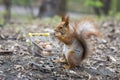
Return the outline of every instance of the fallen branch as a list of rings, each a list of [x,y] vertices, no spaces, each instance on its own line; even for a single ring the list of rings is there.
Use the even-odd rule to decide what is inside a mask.
[[[9,55],[13,53],[13,51],[1,50],[0,51],[0,55],[4,55],[8,54]]]

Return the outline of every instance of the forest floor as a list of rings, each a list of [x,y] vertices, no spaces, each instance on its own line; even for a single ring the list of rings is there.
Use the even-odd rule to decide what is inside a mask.
[[[64,69],[62,66],[66,64],[61,63],[57,63],[56,64],[55,59],[62,56],[59,54],[62,50],[60,46],[61,46],[58,42],[56,38],[53,36],[51,36],[54,30],[54,26],[59,22],[60,18],[56,18],[50,19],[51,18],[41,20],[39,19],[33,20],[29,20],[25,22],[15,20],[9,24],[7,24],[3,27],[0,27],[0,80],[120,80],[120,21],[115,19],[112,19],[98,20],[97,23],[102,34],[103,34],[103,38],[101,39],[93,37],[89,40],[94,43],[93,47],[94,45],[95,50],[93,54],[89,59],[89,64],[85,61],[79,66],[78,66],[71,70]],[[31,40],[28,35],[29,32],[47,32],[51,33],[50,37],[51,39],[46,38],[45,42],[46,44],[47,42],[50,47],[52,54],[52,55],[48,52],[42,51],[44,52],[38,53],[36,49],[36,45],[34,45],[29,43],[29,39]],[[39,39],[43,39],[40,36],[39,38],[34,41],[41,43]],[[34,37],[31,38],[34,39]],[[29,46],[31,45],[32,47]],[[35,55],[38,54],[37,56]]]

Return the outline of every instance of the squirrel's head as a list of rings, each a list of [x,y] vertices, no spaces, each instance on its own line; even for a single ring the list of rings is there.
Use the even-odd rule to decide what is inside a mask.
[[[62,36],[66,35],[69,31],[69,17],[67,16],[68,17],[64,16],[61,18],[61,22],[56,26],[55,31],[55,36]]]

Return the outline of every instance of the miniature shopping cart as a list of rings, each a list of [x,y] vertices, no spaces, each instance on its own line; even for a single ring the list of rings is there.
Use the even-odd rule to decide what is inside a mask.
[[[40,56],[44,57],[48,56],[52,56],[58,53],[60,46],[58,44],[57,40],[55,40],[55,38],[52,34],[48,33],[28,33],[29,39],[28,44],[29,42],[29,52],[33,54],[35,56]]]

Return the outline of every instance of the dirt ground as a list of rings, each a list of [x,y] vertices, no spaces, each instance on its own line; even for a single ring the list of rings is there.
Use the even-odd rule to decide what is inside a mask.
[[[0,80],[120,80],[120,22],[119,20],[109,19],[108,20],[98,21],[98,24],[100,24],[100,30],[103,35],[103,39],[94,38],[91,38],[91,41],[95,44],[93,45],[95,49],[95,50],[93,54],[89,59],[89,64],[85,61],[79,66],[78,66],[71,70],[64,69],[62,66],[66,64],[60,63],[56,63],[54,60],[60,56],[59,54],[61,51],[60,45],[57,43],[56,38],[52,43],[54,42],[55,45],[58,46],[57,48],[53,47],[54,52],[55,52],[53,56],[36,56],[33,54],[32,53],[31,48],[30,48],[28,43],[29,37],[27,36],[28,32],[53,32],[53,28],[51,24],[43,25],[40,24],[36,25],[34,23],[26,24],[18,23],[8,24],[3,27],[0,27],[0,74]],[[4,51],[4,52],[1,51],[5,50]]]

